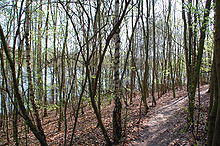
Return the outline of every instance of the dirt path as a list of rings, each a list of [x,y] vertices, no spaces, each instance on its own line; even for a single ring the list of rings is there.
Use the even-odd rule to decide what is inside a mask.
[[[191,145],[191,140],[189,132],[186,131],[186,115],[187,99],[186,92],[182,90],[178,91],[177,92],[178,97],[174,99],[171,93],[163,96],[158,101],[157,107],[155,107],[151,110],[150,111],[149,116],[142,118],[141,122],[139,126],[141,130],[135,133],[138,137],[132,141],[129,145],[150,146],[161,146],[174,145],[178,146],[183,145],[188,146],[186,145]],[[203,86],[201,89],[201,97],[203,98],[207,98],[206,93],[208,86]]]

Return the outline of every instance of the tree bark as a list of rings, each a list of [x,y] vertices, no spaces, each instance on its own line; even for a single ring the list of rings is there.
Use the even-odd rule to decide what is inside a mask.
[[[121,112],[122,106],[120,96],[120,85],[119,74],[120,56],[120,29],[118,28],[114,36],[115,46],[114,63],[114,79],[115,93],[114,102],[115,100],[115,105],[113,113],[113,136],[114,142],[115,144],[119,144],[122,134],[121,116]],[[115,24],[116,24],[119,18],[119,0],[115,0]]]
[[[152,4],[153,18],[153,61],[152,76],[152,105],[155,106],[156,106],[155,91],[155,83],[156,67],[156,40],[155,36],[156,38],[155,34],[156,36],[155,31],[155,2],[156,1],[152,0]]]
[[[219,93],[220,89],[220,1],[218,0],[216,0],[215,17],[215,51],[216,57],[215,55],[216,67],[215,65],[216,69],[217,81],[218,90],[215,91],[218,91],[218,103],[216,119],[215,126],[215,131],[214,133],[212,146],[219,146],[220,144],[220,113],[220,91]]]

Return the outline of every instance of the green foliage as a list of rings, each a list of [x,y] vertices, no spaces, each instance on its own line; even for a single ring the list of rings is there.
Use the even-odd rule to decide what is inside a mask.
[[[59,108],[60,107],[56,104],[49,104],[46,106],[47,110],[54,110]]]
[[[103,99],[102,105],[105,106],[111,103],[111,102],[114,98],[114,94],[113,90],[109,89],[109,92],[105,94],[103,94],[101,95],[101,99]]]
[[[129,66],[128,69],[131,70],[135,70],[135,67],[133,66]]]
[[[95,79],[96,77],[96,75],[91,75],[90,78]]]
[[[163,74],[166,76],[168,76],[170,73],[170,69],[169,68],[165,70],[163,70]]]
[[[211,68],[209,67],[210,68],[206,67],[201,67],[201,71],[203,72],[207,72],[207,73],[211,71]]]
[[[202,63],[201,70],[202,72],[206,72],[207,73],[211,71],[212,61],[213,47],[214,47],[213,40],[211,39],[207,39],[205,43],[205,44],[204,48],[205,46],[204,53]]]
[[[85,96],[82,97],[82,102],[90,102],[90,98]],[[95,97],[96,99],[96,96]]]
[[[78,81],[83,81],[87,78],[86,77],[85,75],[81,75],[78,77]]]

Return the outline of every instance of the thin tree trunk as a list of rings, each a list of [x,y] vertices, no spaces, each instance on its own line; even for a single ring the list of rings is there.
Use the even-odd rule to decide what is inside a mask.
[[[149,108],[147,104],[147,99],[149,96],[148,84],[149,72],[149,67],[148,56],[149,48],[148,50],[149,44],[149,23],[148,21],[150,13],[149,9],[149,5],[148,0],[146,0],[147,11],[146,24],[146,30],[145,30],[143,14],[141,16],[142,25],[143,33],[144,42],[145,54],[145,64],[144,62],[145,66],[144,71],[143,84],[142,82],[143,86],[142,98],[145,109],[145,113],[147,113]],[[144,5],[143,7],[143,1],[142,4],[142,11],[143,13],[143,9]]]
[[[114,143],[118,145],[121,139],[122,133],[122,129],[121,112],[122,106],[120,96],[120,86],[119,73],[120,55],[120,31],[119,27],[116,31],[114,38],[115,44],[114,64],[114,74],[115,96],[114,98],[115,102],[115,106],[113,112],[113,135]],[[115,22],[116,24],[119,18],[119,0],[116,0],[115,3]]]
[[[31,22],[30,14],[29,10],[30,11],[29,7],[31,3],[29,2],[31,1],[27,0],[26,3],[26,20],[25,35],[26,51],[26,60],[27,66],[28,82],[28,91],[32,105],[34,113],[35,122],[37,123],[37,127],[42,136],[46,143],[46,135],[45,137],[43,129],[41,123],[41,122],[38,111],[38,108],[35,102],[35,95],[32,83],[32,79],[31,62],[31,47],[29,43],[30,27],[30,20]]]
[[[153,18],[153,61],[152,76],[152,105],[155,106],[156,106],[155,91],[155,80],[156,64],[156,40],[155,36],[156,38],[155,33],[155,2],[156,1],[152,0],[152,4]]]
[[[45,56],[44,60],[45,64],[44,72],[45,70],[44,77],[44,92],[45,90],[44,95],[44,115],[42,116],[46,117],[47,115],[47,63],[48,65],[47,61],[48,63],[47,58],[48,42],[48,29],[49,31],[48,25],[49,21],[48,23],[49,19],[49,6],[50,0],[48,0],[47,10],[46,25],[46,31],[45,46]]]
[[[42,79],[43,77],[42,68],[43,70],[42,65],[42,16],[43,18],[42,0],[40,0],[39,5],[38,20],[37,24],[38,22],[37,31],[37,39],[36,43],[38,44],[36,44],[37,50],[36,48],[37,52],[37,70],[36,68],[37,72],[36,74],[37,80],[37,85],[36,96],[39,101],[40,105],[44,105],[42,104],[44,99],[43,96],[44,98],[43,85],[43,79]]]

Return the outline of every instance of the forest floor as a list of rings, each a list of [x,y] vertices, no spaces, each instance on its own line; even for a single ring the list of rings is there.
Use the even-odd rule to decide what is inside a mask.
[[[209,93],[207,93],[208,89],[207,85],[201,87],[200,91],[201,101],[201,107],[195,109],[195,119],[198,120],[198,110],[202,111],[201,112],[199,118],[200,118],[199,123],[196,122],[196,132],[192,133],[187,130],[187,105],[188,101],[187,94],[186,90],[178,90],[176,93],[176,98],[173,99],[172,92],[163,95],[157,102],[157,107],[151,108],[147,116],[143,116],[139,125],[140,130],[136,132],[131,133],[132,136],[138,135],[140,136],[135,137],[130,141],[128,141],[128,145],[151,146],[190,146],[195,144],[200,145],[205,145],[206,139],[206,125],[208,109]],[[196,107],[198,107],[198,99],[196,102]],[[197,127],[198,124],[198,128]]]
[[[149,112],[145,115],[142,110],[140,115],[140,96],[138,93],[135,97],[132,104],[127,107],[127,112],[123,106],[123,126],[127,124],[126,129],[123,133],[124,137],[121,145],[128,146],[138,145],[143,146],[183,146],[181,145],[189,146],[197,143],[197,145],[205,145],[206,137],[206,124],[208,108],[209,93],[207,93],[208,85],[203,85],[200,90],[201,98],[201,102],[200,108],[195,109],[195,115],[196,122],[198,118],[198,111],[201,111],[199,117],[199,122],[197,122],[196,127],[198,126],[195,131],[199,131],[193,134],[187,130],[186,118],[187,114],[187,101],[188,101],[186,89],[176,89],[176,97],[174,99],[171,91],[161,96],[157,101],[157,105],[154,107],[150,107]],[[84,114],[80,114],[78,121],[77,127],[75,132],[74,145],[80,145],[84,146],[89,145],[104,145],[104,139],[102,135],[101,131],[97,124],[96,118],[92,109],[88,105],[84,110]],[[48,116],[44,118],[43,123],[43,128],[45,132],[49,145],[53,146],[56,145],[62,145],[64,141],[64,126],[62,125],[61,131],[57,131],[57,120],[58,116],[54,110],[48,112]],[[103,122],[107,129],[109,135],[112,135],[112,123],[111,125],[112,117],[113,103],[108,104],[110,105],[105,105],[102,110],[102,116]],[[20,137],[22,145],[26,143],[29,145],[39,145],[38,141],[35,138],[31,133],[27,135],[28,139],[29,140],[25,141],[25,137],[24,130],[23,128],[19,130],[22,136]],[[68,121],[67,137],[68,143],[71,136],[72,131],[72,127],[74,123],[74,118],[71,107],[69,110],[68,108],[67,121]],[[0,146],[5,140],[5,133],[0,130]],[[13,143],[9,143],[8,145],[14,145]],[[198,107],[198,101],[196,101],[197,107]],[[12,141],[12,137],[10,137],[11,141]]]

